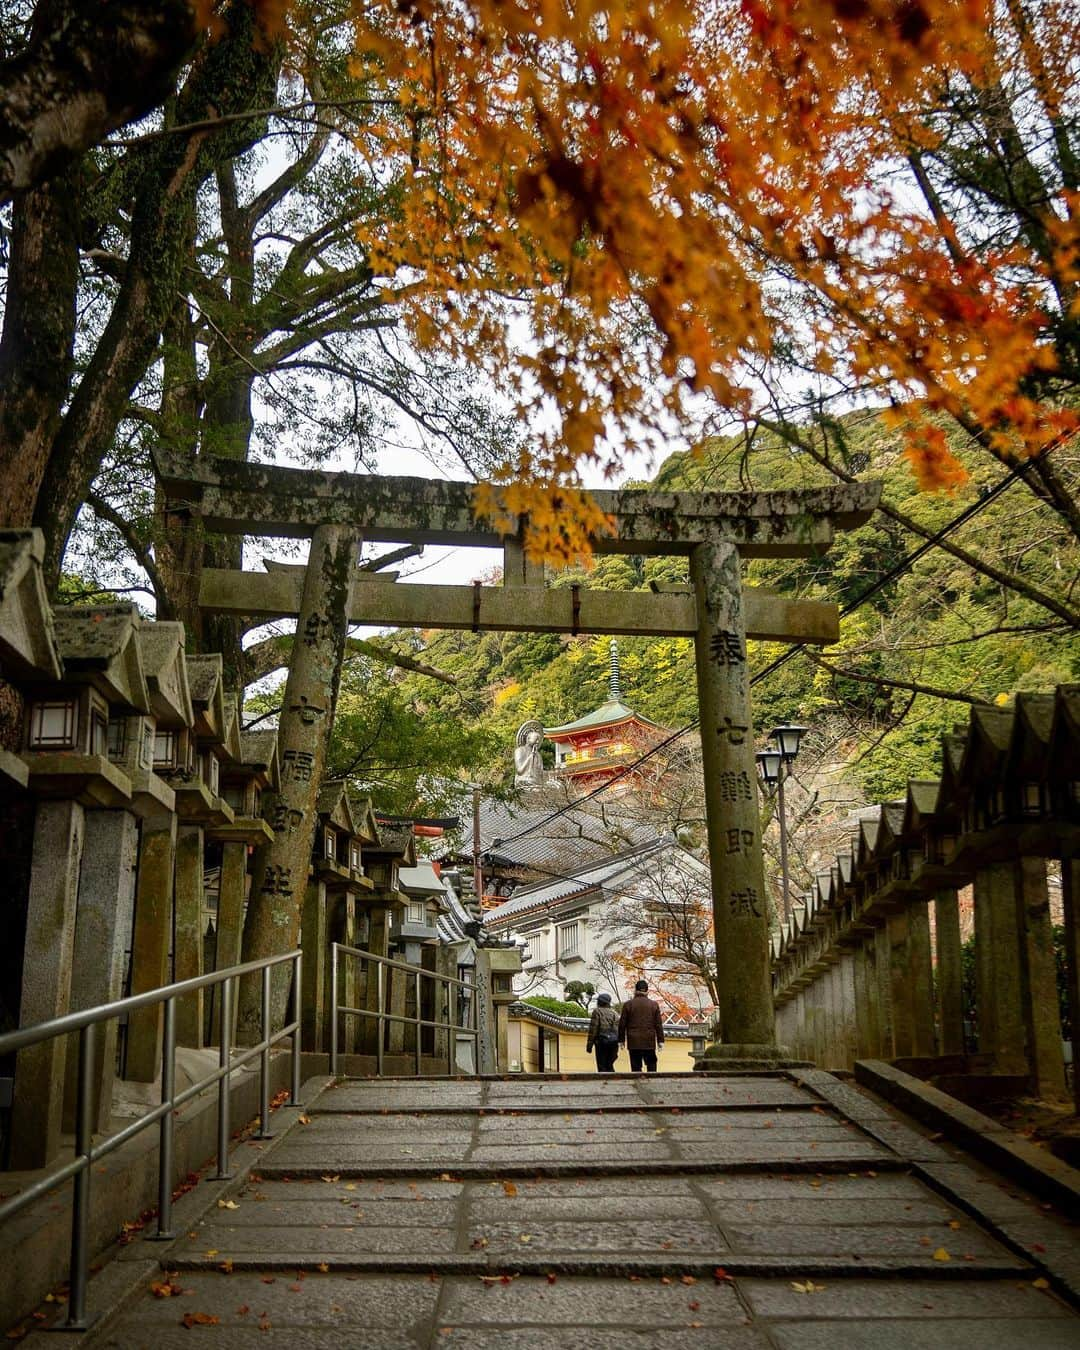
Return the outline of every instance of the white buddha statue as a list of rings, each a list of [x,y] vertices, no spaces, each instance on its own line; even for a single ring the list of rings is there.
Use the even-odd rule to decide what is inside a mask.
[[[515,787],[540,786],[544,780],[544,770],[540,748],[543,738],[543,726],[538,720],[533,719],[522,725],[517,734],[516,745],[514,753],[515,779]]]

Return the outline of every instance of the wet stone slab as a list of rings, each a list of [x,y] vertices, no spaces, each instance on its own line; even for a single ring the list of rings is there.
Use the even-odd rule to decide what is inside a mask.
[[[799,1199],[823,1197],[856,1201],[865,1198],[894,1198],[901,1203],[934,1200],[934,1193],[906,1172],[878,1172],[871,1170],[859,1175],[786,1176],[779,1173],[718,1178],[708,1177],[698,1179],[695,1186],[702,1194],[722,1202],[734,1200],[753,1201]]]
[[[466,1201],[470,1223],[506,1224],[526,1215],[529,1223],[558,1222],[618,1226],[635,1224],[646,1215],[650,1221],[669,1220],[705,1223],[710,1222],[708,1209],[703,1203],[684,1194],[642,1196],[615,1182],[607,1193],[597,1193],[596,1186],[588,1188],[591,1193],[574,1194],[571,1182],[560,1195],[540,1197],[531,1192],[522,1197],[521,1190],[516,1197],[490,1194],[471,1194]]]
[[[195,1237],[177,1245],[177,1256],[181,1260],[205,1257],[214,1261],[256,1253],[265,1256],[293,1258],[307,1262],[330,1259],[334,1256],[355,1257],[374,1255],[413,1255],[450,1254],[457,1250],[456,1228],[397,1226],[379,1226],[359,1219],[354,1227],[317,1225],[265,1226],[241,1225],[230,1227],[208,1224]]]
[[[1042,1319],[1068,1318],[1079,1331],[1080,1322],[1055,1296],[1026,1282],[952,1279],[891,1281],[850,1279],[823,1281],[818,1291],[808,1295],[795,1290],[793,1281],[781,1280],[739,1279],[739,1288],[755,1316],[783,1320],[830,1319],[875,1320],[882,1319],[1018,1319],[1038,1323],[1038,1334],[1033,1329],[1028,1350],[1038,1347]]]
[[[852,1326],[850,1322],[822,1322],[772,1326],[772,1340],[782,1350],[835,1350],[839,1344],[846,1350],[955,1350],[1076,1350],[1080,1345],[1080,1326],[1066,1321],[1043,1321],[1035,1331],[1030,1322],[1018,1318],[1010,1320],[974,1321],[939,1320],[880,1322]]]
[[[925,1225],[898,1226],[887,1222],[880,1225],[850,1224],[725,1224],[724,1230],[733,1251],[742,1254],[767,1254],[803,1256],[904,1257],[944,1264],[943,1258],[935,1258],[934,1252],[944,1252],[951,1261],[960,1261],[966,1256],[996,1258],[1014,1265],[1016,1261],[997,1242],[970,1226],[966,1231],[943,1230],[939,1225],[927,1232]]]
[[[579,1142],[561,1143],[541,1141],[528,1145],[509,1143],[477,1145],[469,1155],[469,1161],[497,1166],[504,1164],[529,1165],[556,1162],[570,1162],[583,1166],[597,1162],[640,1163],[652,1161],[671,1161],[675,1156],[671,1146],[662,1140],[634,1141],[620,1141],[616,1158],[609,1143],[601,1141],[593,1143],[584,1140]]]
[[[554,1328],[632,1327],[637,1329],[685,1327],[693,1320],[705,1327],[745,1324],[746,1313],[731,1286],[700,1283],[687,1287],[675,1282],[663,1284],[656,1280],[630,1285],[627,1281],[560,1277],[553,1283],[524,1276],[507,1284],[469,1279],[448,1279],[439,1311],[440,1325],[532,1326]],[[692,1301],[699,1305],[693,1311],[688,1307]]]
[[[695,1322],[695,1311],[688,1308],[686,1322],[676,1327],[654,1327],[644,1331],[638,1330],[636,1322],[574,1330],[571,1350],[773,1350],[765,1335],[752,1327],[730,1325],[702,1327]],[[455,1350],[553,1350],[551,1333],[544,1328],[462,1327],[440,1327],[437,1345]],[[625,1291],[613,1291],[612,1296],[621,1300],[621,1317],[633,1318],[634,1301],[626,1302]]]
[[[951,1236],[950,1222],[959,1222],[962,1232],[974,1227],[973,1222],[944,1204],[931,1198],[910,1202],[900,1202],[894,1197],[851,1199],[836,1199],[818,1194],[807,1197],[764,1200],[730,1198],[711,1202],[711,1212],[715,1220],[724,1225],[796,1225],[822,1223],[833,1225],[866,1224],[921,1224],[923,1232],[946,1237]]]
[[[716,1226],[708,1222],[677,1218],[664,1221],[651,1217],[622,1222],[589,1221],[585,1218],[570,1222],[554,1222],[523,1215],[520,1221],[508,1223],[477,1223],[470,1226],[469,1235],[471,1245],[482,1241],[490,1257],[508,1253],[522,1255],[579,1253],[653,1256],[666,1253],[721,1254],[729,1249]]]

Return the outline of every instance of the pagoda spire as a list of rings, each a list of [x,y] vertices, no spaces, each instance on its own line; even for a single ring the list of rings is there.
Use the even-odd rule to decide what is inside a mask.
[[[618,645],[617,640],[612,639],[610,643],[609,654],[610,665],[609,696],[611,702],[621,702],[622,697]]]

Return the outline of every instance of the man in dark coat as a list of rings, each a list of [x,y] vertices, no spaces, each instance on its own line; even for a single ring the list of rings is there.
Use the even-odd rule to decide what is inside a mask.
[[[641,979],[636,982],[634,997],[622,1006],[619,1024],[619,1044],[626,1044],[629,1054],[631,1071],[638,1072],[644,1067],[650,1072],[657,1072],[657,1051],[663,1046],[664,1040],[663,1026],[659,1004],[647,996],[648,986],[647,980]]]

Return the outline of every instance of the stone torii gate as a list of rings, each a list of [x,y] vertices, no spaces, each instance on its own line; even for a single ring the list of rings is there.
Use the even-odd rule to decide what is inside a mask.
[[[204,568],[199,602],[206,611],[265,617],[296,617],[298,638],[281,725],[283,783],[276,826],[306,834],[302,789],[290,799],[289,780],[322,773],[333,677],[327,667],[350,622],[455,629],[686,636],[695,642],[719,989],[721,1044],[710,1050],[724,1058],[776,1059],[768,924],[758,811],[746,638],[828,644],[840,635],[836,605],[788,599],[742,586],[741,558],[810,556],[827,550],[836,531],[864,524],[878,504],[880,484],[856,484],[797,491],[688,493],[630,489],[595,491],[592,498],[611,521],[612,534],[593,540],[597,552],[688,556],[693,590],[651,594],[544,587],[542,567],[527,560],[523,546],[526,521],[509,537],[476,511],[472,483],[318,472],[207,458],[194,461],[158,454],[155,462],[171,513],[199,516],[208,531],[313,538],[308,567],[273,566],[266,574]],[[399,544],[442,544],[503,549],[504,579],[500,587],[401,584],[357,570],[355,544],[362,540]],[[277,887],[286,909],[292,899],[282,864],[271,855],[263,886]],[[351,554],[344,577],[340,566],[346,550]]]

